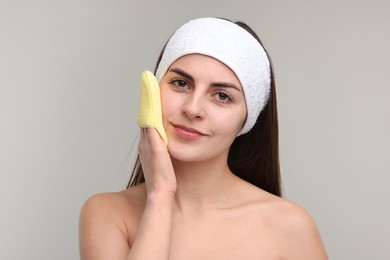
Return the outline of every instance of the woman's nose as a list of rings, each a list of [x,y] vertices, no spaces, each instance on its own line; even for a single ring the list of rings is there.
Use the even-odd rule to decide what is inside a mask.
[[[185,103],[183,105],[183,109],[182,107],[183,114],[185,114],[188,118],[192,119],[199,118],[197,119],[202,119],[204,116],[204,105],[203,98],[193,93],[193,94],[189,96]]]

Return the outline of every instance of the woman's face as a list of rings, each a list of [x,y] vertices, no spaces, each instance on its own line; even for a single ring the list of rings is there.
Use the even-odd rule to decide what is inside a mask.
[[[240,82],[232,70],[224,64],[217,60],[208,56],[196,54],[192,54],[181,57],[172,64],[160,83],[163,115],[163,124],[169,140],[168,149],[172,157],[181,161],[202,161],[223,156],[227,156],[230,145],[242,128],[246,118],[246,105],[243,91]]]

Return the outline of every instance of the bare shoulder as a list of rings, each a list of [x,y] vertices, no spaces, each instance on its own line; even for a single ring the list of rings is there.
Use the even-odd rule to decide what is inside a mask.
[[[256,244],[266,245],[271,255],[278,251],[278,256],[273,257],[280,259],[295,259],[326,260],[327,256],[316,224],[310,213],[306,209],[295,203],[288,200],[272,194],[248,183],[242,183],[242,189],[239,193],[243,199],[244,211],[248,222],[253,229],[250,236],[252,241]]]
[[[126,216],[126,212],[132,212],[132,214],[142,211],[145,203],[145,192],[144,185],[139,185],[119,192],[103,193],[98,194],[94,195],[87,199],[83,206],[81,210],[81,217],[85,217],[94,216],[95,219],[99,219],[101,217],[113,219],[120,218]]]
[[[286,205],[282,212],[285,213],[285,217],[281,217],[281,221],[284,221],[283,228],[284,228],[283,233],[285,241],[288,246],[286,249],[288,255],[293,259],[328,259],[320,234],[316,224],[310,213],[305,209],[298,205],[284,200],[282,204]]]
[[[327,255],[316,224],[310,213],[304,208],[297,204],[282,198],[269,194],[263,195],[263,203],[258,204],[263,213],[265,211],[271,227],[274,227],[275,234],[278,234],[279,245],[283,246],[283,251],[285,254],[286,259],[328,259]]]
[[[145,202],[145,197],[143,184],[120,192],[106,193],[97,194],[90,197],[84,204],[81,210],[80,215],[79,231],[80,235],[80,249],[81,259],[106,259],[110,258],[119,259],[124,256],[127,255],[130,247],[143,211]]]
[[[288,200],[280,197],[269,194],[267,199],[265,201],[264,205],[269,211],[269,213],[273,215],[273,219],[285,228],[306,227],[311,227],[315,225],[313,220],[309,212],[304,208],[299,205]]]

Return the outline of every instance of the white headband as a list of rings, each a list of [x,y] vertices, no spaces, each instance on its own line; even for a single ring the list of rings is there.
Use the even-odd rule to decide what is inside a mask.
[[[159,82],[166,73],[170,65],[179,58],[185,55],[195,53],[210,56],[220,61],[229,67],[235,73],[243,88],[246,101],[247,111],[247,119],[239,135],[247,133],[254,125],[261,111],[267,103],[269,97],[271,76],[270,75],[270,64],[264,49],[261,45],[249,32],[232,22],[216,18],[201,18],[190,21],[179,28],[169,40],[167,44],[156,72],[156,76]]]

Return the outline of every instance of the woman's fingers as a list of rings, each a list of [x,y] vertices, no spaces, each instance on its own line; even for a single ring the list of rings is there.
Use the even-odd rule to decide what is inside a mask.
[[[169,191],[170,193],[174,193],[176,189],[176,180],[170,156],[169,157],[168,149],[165,143],[155,128],[141,128],[141,136],[138,150],[140,159],[142,166],[146,184],[148,192],[152,192],[156,190],[162,191]]]
[[[140,148],[146,145],[150,145],[152,150],[165,150],[167,149],[165,144],[163,140],[156,129],[154,128],[141,128],[141,137],[139,147]]]
[[[144,142],[144,140],[146,136],[145,132],[145,128],[140,128],[140,138],[138,146],[138,153],[140,154],[144,145],[145,140]]]
[[[147,147],[149,145],[159,145],[159,143],[161,143],[159,139],[162,141],[162,140],[157,131],[155,128],[140,128],[140,134],[141,132],[140,140],[138,148],[138,152],[141,152],[143,147]]]

